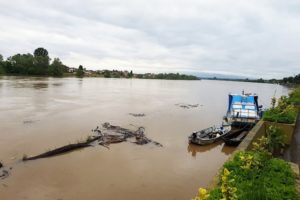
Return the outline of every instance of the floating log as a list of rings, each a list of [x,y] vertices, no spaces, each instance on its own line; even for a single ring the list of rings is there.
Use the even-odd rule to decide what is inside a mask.
[[[36,156],[28,157],[24,156],[23,159],[23,161],[34,160],[42,158],[45,158],[55,156],[61,154],[70,152],[76,150],[91,146],[91,143],[101,138],[103,136],[98,136],[96,137],[90,138],[89,137],[87,141],[73,144],[71,144],[57,148],[53,150],[48,151],[44,153],[40,154]]]

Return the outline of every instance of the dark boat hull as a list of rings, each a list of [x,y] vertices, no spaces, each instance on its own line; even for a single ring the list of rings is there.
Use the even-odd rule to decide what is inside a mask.
[[[233,130],[227,134],[227,135],[222,138],[226,145],[231,146],[238,146],[244,138],[245,138],[249,131],[250,127],[243,127],[245,128],[234,130]]]
[[[189,143],[200,145],[206,145],[211,144],[219,140],[223,137],[227,135],[230,131],[231,130],[231,126],[224,126],[221,132],[216,130],[215,128],[211,127],[198,132],[193,133],[190,137],[189,135]],[[208,137],[213,134],[215,136],[213,137]]]

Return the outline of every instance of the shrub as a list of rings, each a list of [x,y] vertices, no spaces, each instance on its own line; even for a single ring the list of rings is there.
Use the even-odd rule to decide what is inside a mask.
[[[295,89],[289,94],[288,103],[296,105],[300,105],[300,88],[296,88],[298,89]]]
[[[269,109],[264,112],[263,116],[263,120],[273,122],[283,123],[287,123],[291,124],[295,122],[296,120],[297,115],[297,111],[293,106],[289,105],[288,106],[283,109],[283,110],[278,107],[272,108]]]
[[[223,166],[230,171],[230,177],[234,178],[234,183],[233,187],[237,189],[236,193],[238,199],[272,199],[276,199],[280,200],[287,199],[299,199],[296,194],[295,183],[295,178],[293,173],[288,163],[282,160],[275,158],[271,158],[260,152],[251,151],[247,152],[240,152],[235,155],[233,160],[229,161]]]
[[[275,149],[276,150],[279,150],[284,147],[286,139],[286,135],[284,135],[283,131],[279,128],[275,126],[270,126],[267,130],[267,144],[268,150],[274,154]]]
[[[199,194],[195,199],[199,200],[206,199],[212,200],[227,199],[233,200],[237,199],[248,200],[265,200],[269,199],[276,200],[299,200],[296,191],[295,180],[295,176],[288,163],[283,160],[271,157],[263,151],[241,151],[236,153],[232,160],[229,161],[224,164],[223,171],[219,178],[220,182],[219,185],[208,193],[205,189],[199,190]],[[262,146],[266,142],[261,142]]]
[[[287,123],[291,124],[295,122],[296,120],[297,115],[297,111],[293,105],[290,105],[289,100],[289,99],[291,99],[286,96],[281,96],[278,100],[277,106],[275,106],[276,100],[275,101],[273,97],[272,100],[272,107],[264,112],[263,116],[263,120],[273,122],[283,123]]]

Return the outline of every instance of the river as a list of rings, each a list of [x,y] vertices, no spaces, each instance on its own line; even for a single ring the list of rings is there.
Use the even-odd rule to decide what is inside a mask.
[[[134,79],[70,78],[5,77],[0,77],[0,160],[6,165],[12,167],[9,177],[0,181],[0,200],[20,199],[41,200],[83,200],[103,199],[107,200],[126,199],[163,200],[170,199],[175,200],[190,199],[196,195],[198,187],[204,187],[208,185],[215,174],[234,149],[227,147],[221,142],[213,145],[202,147],[189,145],[187,139],[191,132],[205,128],[215,124],[220,124],[227,109],[228,93],[253,92],[259,94],[259,103],[265,107],[269,106],[273,95],[279,96],[287,93],[288,89],[278,85],[240,82],[203,80],[195,81],[148,80]],[[139,126],[145,127],[145,134],[150,138],[161,143],[164,147],[159,147],[149,144],[140,146],[129,142],[110,145],[109,149],[99,146],[91,147],[55,157],[25,162],[20,161],[23,155],[35,155],[57,147],[85,139],[96,126],[100,125],[105,122],[135,130]],[[198,107],[188,109],[182,108],[177,104],[199,104]],[[145,117],[134,117],[128,113],[144,113]]]

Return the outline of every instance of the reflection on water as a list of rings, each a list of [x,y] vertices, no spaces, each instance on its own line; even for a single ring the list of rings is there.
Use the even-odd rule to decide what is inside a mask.
[[[161,199],[191,199],[195,194],[199,186],[205,187],[234,149],[226,146],[221,141],[207,146],[188,145],[187,140],[190,133],[221,123],[227,107],[228,92],[239,93],[243,90],[258,93],[261,105],[268,106],[275,90],[277,95],[286,94],[288,90],[280,86],[267,84],[211,81],[177,81],[155,80],[117,79],[85,78],[81,79],[74,78],[11,77],[0,77],[0,160],[6,164],[17,163],[23,154],[35,155],[60,146],[86,139],[92,129],[106,122],[131,129],[141,126],[145,127],[146,136],[164,145],[161,149],[151,145],[137,146],[129,142],[113,145],[108,149],[101,147],[94,147],[47,159],[24,163],[15,164],[10,177],[2,182],[8,187],[0,187],[0,200],[19,199],[44,200],[61,199],[67,200],[98,199],[112,200],[119,199],[142,199],[146,200]],[[188,105],[204,105],[185,109],[175,105],[183,101]],[[133,117],[127,113],[144,113],[145,117]]]
[[[48,83],[40,82],[36,83],[31,84],[34,86],[32,87],[36,89],[40,89],[47,88],[48,87]]]
[[[219,141],[212,144],[204,145],[204,146],[193,144],[189,144],[187,148],[188,152],[194,157],[196,157],[197,153],[201,153],[200,154],[204,152],[209,151],[217,147],[218,146],[222,146],[221,152],[225,154],[225,155],[229,155],[236,149],[233,147],[231,147],[224,145],[225,144],[221,141]]]
[[[63,85],[63,83],[54,83],[51,85],[59,87]]]

